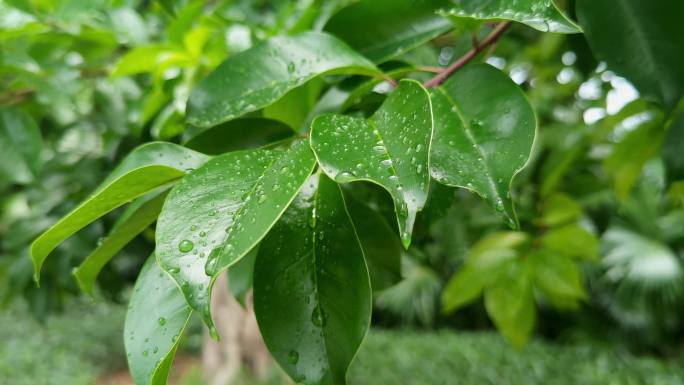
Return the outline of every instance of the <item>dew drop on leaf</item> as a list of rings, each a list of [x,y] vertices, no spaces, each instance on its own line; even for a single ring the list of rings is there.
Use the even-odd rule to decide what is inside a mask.
[[[183,252],[184,253],[190,252],[194,248],[194,244],[192,241],[188,240],[183,240],[179,243],[178,247],[179,251]]]
[[[297,363],[299,359],[299,353],[296,351],[293,350],[288,353],[288,361],[292,364],[297,364]]]

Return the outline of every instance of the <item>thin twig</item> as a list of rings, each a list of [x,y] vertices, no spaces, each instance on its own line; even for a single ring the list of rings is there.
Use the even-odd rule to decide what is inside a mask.
[[[503,22],[498,24],[488,36],[455,62],[446,68],[431,79],[424,83],[425,88],[438,86],[446,80],[450,75],[473,59],[482,50],[496,42],[503,34],[510,24],[509,22]]]

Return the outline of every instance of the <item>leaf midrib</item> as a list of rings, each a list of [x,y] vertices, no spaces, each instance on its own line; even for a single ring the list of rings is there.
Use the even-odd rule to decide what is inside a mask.
[[[497,188],[497,186],[493,178],[487,155],[481,151],[479,144],[473,135],[472,130],[468,121],[464,116],[460,108],[450,95],[441,87],[435,87],[447,100],[454,108],[454,111],[463,124],[465,135],[468,138],[478,154],[482,159],[482,163],[485,169],[485,177],[494,196],[497,202],[503,200]]]

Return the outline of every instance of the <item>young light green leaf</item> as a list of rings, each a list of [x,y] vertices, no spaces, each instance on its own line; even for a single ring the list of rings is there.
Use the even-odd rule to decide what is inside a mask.
[[[282,36],[273,38],[261,44],[230,57],[192,90],[187,107],[187,119],[190,124],[201,127],[210,127],[264,107],[274,102],[291,90],[319,75],[334,73],[354,73],[374,76],[380,74],[372,63],[332,36],[323,33],[307,32],[291,36]]]
[[[214,331],[210,311],[210,296],[213,283],[220,272],[239,260],[259,242],[286,209],[312,171],[315,164],[313,153],[305,141],[295,141],[287,150],[271,150],[261,149],[227,153],[214,158],[185,178],[173,188],[167,199],[157,224],[157,257],[162,268],[168,272],[179,285],[192,308],[198,311],[213,333]]]
[[[296,382],[314,385],[333,385],[344,384],[347,370],[369,327],[371,310],[371,291],[368,273],[361,248],[338,185],[321,173],[311,177],[292,205],[261,244],[254,271],[254,304],[255,312],[264,341],[278,363]]]
[[[435,131],[431,149],[430,170],[432,177],[442,184],[466,188],[477,193],[499,212],[507,217],[510,225],[516,229],[518,224],[510,193],[513,178],[525,165],[531,153],[537,125],[534,112],[522,90],[505,75],[494,67],[484,64],[478,64],[465,67],[455,73],[442,85],[430,91],[435,119]]]
[[[572,33],[578,33],[582,32],[581,28],[561,12],[552,0],[493,0],[489,1],[473,0],[456,0],[454,5],[446,10],[442,10],[440,14],[468,23],[474,20],[481,21],[497,21],[508,20],[522,23],[543,32]]]
[[[577,224],[573,223],[550,230],[540,237],[540,243],[546,249],[555,253],[571,258],[594,260],[598,259],[598,241],[595,236]]]
[[[159,267],[153,254],[148,258],[139,275],[132,294],[126,316],[124,331],[124,340],[129,369],[136,385],[162,385],[166,384],[169,371],[182,334],[192,313],[191,308],[187,305],[181,292],[170,277]]]
[[[358,235],[364,254],[369,271],[372,290],[376,292],[388,288],[401,280],[401,259],[403,252],[400,240],[392,228],[381,215],[366,204],[359,201],[350,194],[346,192],[344,195],[346,206]]]
[[[426,201],[429,187],[428,163],[433,126],[433,119],[429,96],[420,83],[412,80],[402,80],[398,88],[388,96],[386,100],[369,120],[341,115],[322,115],[313,121],[310,139],[312,147],[323,170],[336,181],[342,183],[365,180],[378,184],[387,190],[393,197],[402,241],[405,247],[409,246],[416,213],[422,209]]]
[[[627,78],[639,89],[641,93],[662,103],[670,109],[676,105],[684,93],[684,37],[681,31],[681,16],[684,12],[684,2],[677,0],[646,1],[642,0],[579,0],[576,4],[578,19],[584,29],[586,38],[597,59],[606,62],[610,69]]]
[[[17,183],[26,183],[31,182],[41,169],[42,164],[41,153],[43,145],[40,131],[34,120],[27,114],[18,109],[10,108],[0,108],[0,182],[4,179]]]
[[[527,256],[530,262],[535,285],[545,294],[552,303],[559,307],[576,308],[578,301],[587,297],[583,287],[581,274],[575,262],[565,256],[546,251],[540,251]]]
[[[527,341],[533,329],[536,316],[536,311],[533,292],[532,279],[529,269],[524,263],[511,263],[506,266],[506,271],[500,275],[496,283],[486,289],[484,293],[485,307],[488,314],[501,334],[516,348],[521,348]]]
[[[452,26],[448,20],[436,14],[437,8],[449,6],[449,0],[361,0],[343,9],[332,17],[323,28],[328,32],[338,36],[367,57],[375,62],[382,62],[418,46],[450,30]],[[350,28],[350,26],[363,26],[363,28]]]
[[[140,197],[130,205],[118,220],[106,238],[99,242],[97,248],[91,253],[86,258],[74,271],[74,275],[82,291],[92,296],[92,289],[98,275],[104,266],[110,261],[112,257],[134,238],[152,224],[156,219],[161,211],[165,198],[169,190],[159,193],[151,193],[147,196]]]
[[[38,281],[42,264],[50,252],[67,238],[93,221],[112,210],[154,189],[184,176],[186,171],[196,168],[208,160],[208,156],[171,143],[153,142],[141,146],[132,151],[86,200],[37,238],[31,245],[31,255],[35,271],[35,279]]]
[[[492,234],[478,241],[472,248],[462,268],[448,282],[442,294],[442,308],[445,313],[452,312],[476,299],[486,287],[496,282],[498,276],[505,270],[508,263],[519,256],[518,248],[529,240],[527,234],[519,232],[503,232]]]

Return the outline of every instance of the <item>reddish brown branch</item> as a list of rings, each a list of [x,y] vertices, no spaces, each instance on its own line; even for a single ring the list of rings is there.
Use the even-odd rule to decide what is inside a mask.
[[[455,62],[426,82],[424,84],[425,87],[436,87],[445,81],[450,75],[469,62],[479,53],[483,50],[497,41],[503,34],[510,24],[509,22],[501,22],[494,29],[485,39],[481,41]]]

